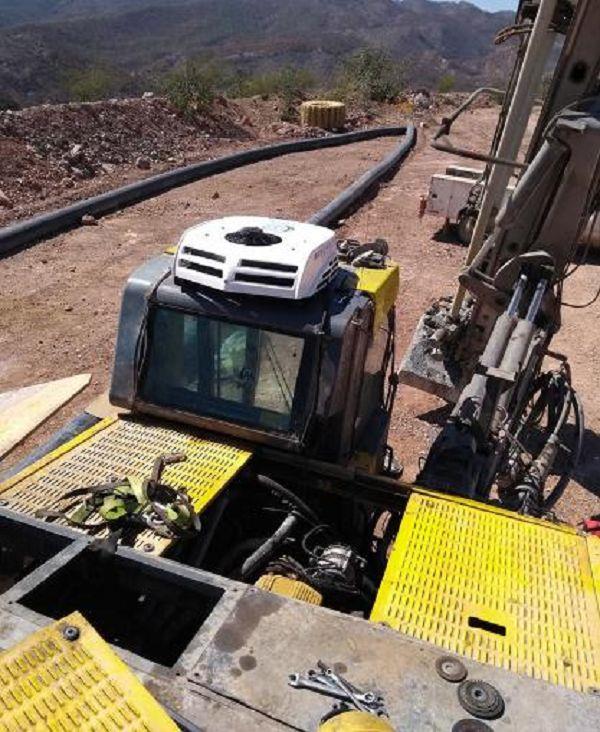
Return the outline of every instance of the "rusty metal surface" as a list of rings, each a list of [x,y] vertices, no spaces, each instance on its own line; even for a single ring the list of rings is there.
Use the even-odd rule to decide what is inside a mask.
[[[190,686],[197,695],[209,690],[223,697],[260,710],[264,715],[297,729],[314,730],[323,714],[331,708],[331,700],[309,691],[292,689],[286,682],[289,673],[313,667],[318,659],[322,659],[359,687],[373,689],[384,696],[392,722],[397,730],[447,730],[466,715],[458,701],[455,685],[441,679],[435,671],[435,661],[445,651],[401,635],[385,628],[320,608],[308,606],[250,588],[240,599],[226,621],[222,624],[189,676]],[[507,706],[504,717],[494,725],[506,730],[556,730],[593,728],[600,712],[600,699],[536,681],[464,658],[470,678],[491,682],[503,695]]]
[[[205,732],[279,732],[290,729],[314,732],[322,715],[330,709],[333,700],[288,686],[288,674],[313,668],[320,658],[357,686],[375,691],[384,696],[395,729],[448,732],[465,713],[458,701],[456,685],[439,678],[434,662],[448,652],[373,623],[282,597],[161,558],[119,546],[115,554],[138,564],[140,572],[150,572],[157,578],[164,577],[165,582],[219,587],[224,593],[209,617],[201,624],[173,667],[164,667],[116,646],[116,653],[134,670],[158,701],[176,711]],[[600,696],[579,693],[528,678],[469,659],[462,658],[471,680],[479,679],[494,685],[504,697],[507,712],[491,725],[494,730],[536,730],[596,729],[600,708]],[[0,596],[0,648],[15,644],[35,630],[48,624],[51,620],[22,603],[27,594],[87,548],[90,538],[63,528],[64,538],[72,537],[72,543],[18,581]],[[45,533],[50,527],[33,519],[26,519],[30,528]],[[5,521],[25,522],[25,518],[0,508],[0,517],[6,512]]]

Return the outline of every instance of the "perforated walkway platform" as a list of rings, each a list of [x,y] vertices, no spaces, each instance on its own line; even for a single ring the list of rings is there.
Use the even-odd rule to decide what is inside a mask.
[[[93,730],[139,732],[176,732],[179,728],[132,673],[80,614],[76,612],[46,628],[33,633],[16,646],[0,654],[0,731],[7,732],[34,730],[89,731]]]
[[[105,482],[112,477],[122,478],[129,475],[137,475],[143,478],[149,477],[156,458],[167,453],[183,452],[187,457],[186,461],[166,468],[163,474],[163,481],[172,487],[186,490],[197,512],[201,513],[224,488],[251,457],[251,453],[228,443],[201,438],[181,428],[169,427],[141,422],[124,418],[107,418],[4,483],[0,484],[0,493],[9,508],[33,516],[38,509],[64,510],[74,500],[66,501],[62,498],[69,491]],[[148,530],[137,534],[134,546],[151,553],[162,553],[171,542]],[[105,530],[95,535],[99,537],[107,534]]]
[[[385,623],[396,630],[483,662],[581,691],[600,689],[600,539],[583,536],[571,528],[518,516],[509,512],[462,499],[438,496],[422,492],[411,495],[370,620]]]

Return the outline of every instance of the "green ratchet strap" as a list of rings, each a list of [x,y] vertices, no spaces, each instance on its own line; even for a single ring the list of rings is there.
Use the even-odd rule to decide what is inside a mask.
[[[101,484],[73,490],[63,495],[60,500],[84,498],[80,501],[75,501],[64,510],[41,509],[35,513],[38,518],[59,518],[76,527],[94,531],[107,527],[112,531],[121,530],[128,525],[149,529],[166,538],[178,538],[195,535],[200,529],[200,521],[186,492],[161,483],[162,472],[167,465],[178,463],[187,460],[185,455],[178,453],[158,457],[154,463],[151,477],[146,479],[132,475]],[[102,521],[89,521],[95,513],[101,517]]]

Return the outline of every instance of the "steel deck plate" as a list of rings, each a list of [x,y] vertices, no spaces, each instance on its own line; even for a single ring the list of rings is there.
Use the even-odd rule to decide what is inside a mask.
[[[32,466],[0,486],[2,497],[11,509],[32,515],[39,509],[64,510],[73,500],[65,501],[62,497],[71,490],[104,482],[112,476],[138,475],[145,478],[149,477],[154,460],[162,454],[181,452],[186,453],[187,461],[166,468],[162,478],[168,485],[186,490],[197,512],[201,513],[246,463],[252,454],[233,445],[198,437],[180,427],[174,428],[120,418],[105,420],[41,460],[37,466]],[[161,553],[171,542],[146,529],[135,538],[136,548],[144,546],[147,551],[152,544],[154,553]],[[97,533],[99,537],[107,534],[105,530]]]
[[[370,619],[384,623],[397,630],[480,661],[580,691],[590,691],[600,687],[600,630],[598,558],[598,538],[581,536],[574,529],[518,516],[502,510],[458,498],[415,493],[410,498]]]
[[[108,732],[119,730],[153,732],[176,732],[178,728],[162,708],[126,666],[79,613],[75,612],[63,619],[26,637],[22,642],[0,654],[0,730],[8,732],[24,732],[28,730],[101,730]],[[65,640],[62,631],[68,626],[76,628],[80,635],[73,641]]]

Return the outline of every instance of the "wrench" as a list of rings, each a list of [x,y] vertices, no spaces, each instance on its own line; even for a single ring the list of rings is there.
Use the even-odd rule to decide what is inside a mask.
[[[302,688],[333,697],[343,701],[349,701],[356,704],[351,695],[336,684],[330,682],[328,678],[313,671],[308,673],[307,678],[297,673],[289,675],[289,684],[295,688]],[[382,708],[383,704],[383,699],[370,692],[361,693],[349,684],[348,686],[352,689],[353,695],[367,706],[373,711]]]
[[[327,667],[322,661],[318,661],[317,664],[320,670],[335,684],[342,690],[346,692],[349,698],[358,710],[373,713],[373,701],[376,699],[374,693],[369,697],[372,701],[368,702],[364,702],[364,694],[360,694],[356,693],[356,689],[342,677],[334,672],[331,668]]]
[[[378,706],[383,704],[383,697],[377,696],[371,691],[363,692],[346,680],[344,679],[345,684],[357,699],[369,705],[376,705]],[[310,680],[315,681],[330,688],[340,689],[339,685],[326,673],[319,673],[312,669],[310,669],[307,674]]]
[[[328,669],[327,674],[332,681],[337,684],[340,689],[346,692],[351,701],[356,707],[360,711],[371,712],[369,706],[359,699],[357,697],[353,691],[347,685],[332,669]]]
[[[299,674],[296,673],[289,676],[289,685],[295,688],[309,690],[338,699],[338,700],[345,701],[349,700],[349,696],[342,690],[331,685],[322,683],[314,679],[303,677]]]

